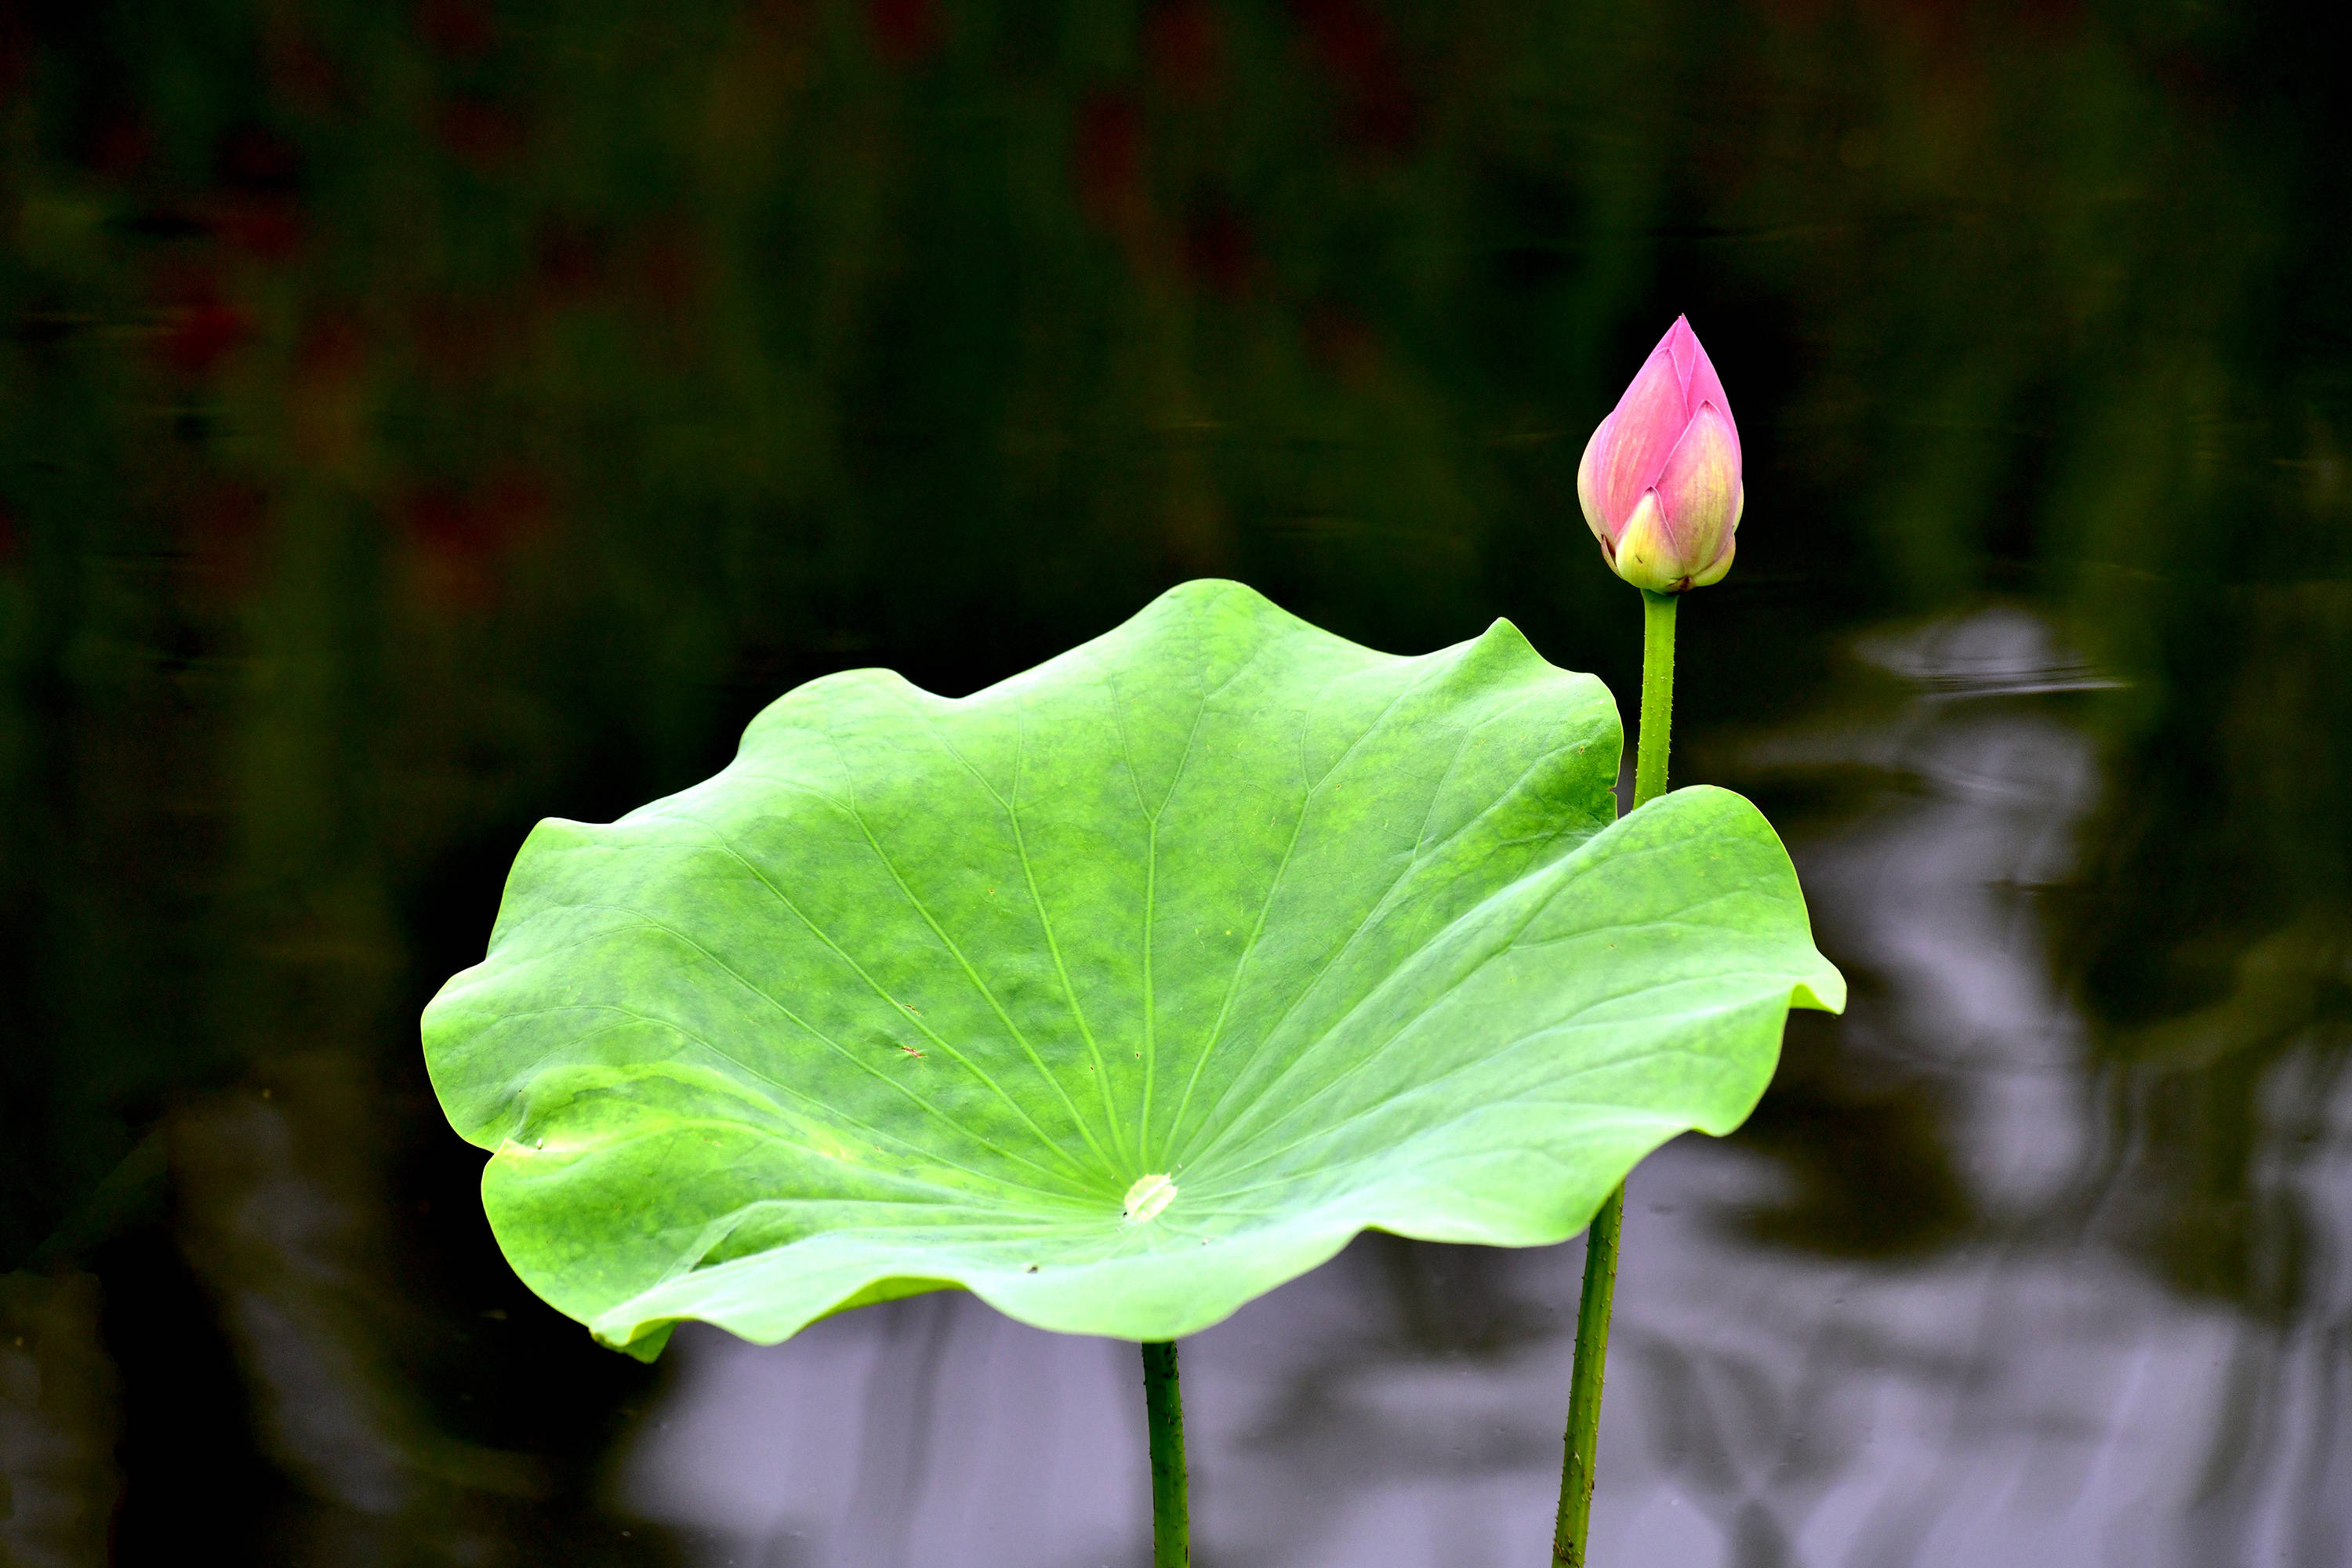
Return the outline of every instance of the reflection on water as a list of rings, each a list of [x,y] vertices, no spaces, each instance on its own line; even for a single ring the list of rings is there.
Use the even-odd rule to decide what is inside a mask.
[[[82,1275],[54,1281],[14,1274],[0,1281],[0,1474],[6,1481],[5,1524],[11,1560],[54,1568],[74,1568],[107,1562],[110,1519],[121,1485],[112,1451],[117,1434],[115,1373],[99,1332],[99,1294],[95,1280]]]
[[[1738,570],[1685,615],[1677,775],[1747,790],[1788,836],[1853,1010],[1793,1020],[1780,1079],[1737,1139],[1679,1142],[1637,1173],[1596,1521],[1608,1563],[2335,1564],[2352,1553],[2352,332],[2345,22],[2299,7],[1934,3],[1094,0],[112,0],[0,8],[0,1559],[65,1568],[215,1555],[283,1564],[1135,1563],[1145,1506],[1130,1351],[1027,1332],[958,1296],[861,1310],[769,1352],[692,1332],[655,1369],[599,1350],[513,1280],[418,1064],[415,1014],[443,977],[478,956],[514,847],[539,816],[604,819],[710,773],[752,711],[803,679],[870,663],[961,693],[1097,633],[1180,577],[1219,572],[1374,647],[1423,651],[1510,616],[1551,658],[1632,690],[1639,615],[1594,558],[1573,499],[1581,438],[1665,321],[1688,311],[1738,401],[1750,498]],[[1578,1248],[1490,1255],[1373,1237],[1187,1347],[1204,1564],[1533,1561],[1550,1507]]]

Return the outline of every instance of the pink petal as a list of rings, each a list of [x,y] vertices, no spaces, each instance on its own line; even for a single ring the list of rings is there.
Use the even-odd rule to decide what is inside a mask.
[[[1730,536],[1744,499],[1738,456],[1729,422],[1712,402],[1702,405],[1668,458],[1655,488],[1682,563],[1682,574],[1693,574],[1711,565],[1721,553],[1724,540]]]
[[[1602,518],[1614,532],[1620,533],[1644,490],[1652,487],[1686,422],[1675,369],[1667,345],[1662,342],[1642,367],[1610,416],[1608,433],[1593,454],[1596,478],[1595,490]]]
[[[1728,401],[1716,369],[1696,334],[1689,331],[1685,323],[1677,321],[1687,340],[1693,361],[1684,382],[1686,408],[1694,414],[1701,405],[1711,402],[1723,417],[1729,431],[1736,461],[1740,451],[1736,423],[1731,414]]]
[[[1687,400],[1694,364],[1705,355],[1685,316],[1679,316],[1659,342],[1658,348],[1667,353],[1674,362],[1678,387],[1685,395],[1685,411],[1686,415],[1694,405]]]
[[[1598,482],[1599,457],[1606,447],[1614,421],[1613,415],[1603,419],[1591,435],[1580,460],[1577,475],[1577,491],[1581,509],[1591,532],[1607,546],[1613,541],[1613,531],[1601,511]]]

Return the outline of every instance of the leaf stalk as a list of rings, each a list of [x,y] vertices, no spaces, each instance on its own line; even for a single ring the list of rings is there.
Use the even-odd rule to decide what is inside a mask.
[[[1186,1468],[1177,1351],[1173,1342],[1142,1342],[1141,1352],[1151,1475],[1153,1518],[1153,1568],[1189,1568],[1189,1529]]]
[[[1587,1254],[1579,1306],[1562,1476],[1551,1561],[1555,1568],[1587,1568],[1590,1512],[1595,1477],[1599,1421],[1626,1190],[1622,1182],[1603,1203],[1587,1230]],[[1673,696],[1675,625],[1678,597],[1643,590],[1644,645],[1633,810],[1666,793]]]

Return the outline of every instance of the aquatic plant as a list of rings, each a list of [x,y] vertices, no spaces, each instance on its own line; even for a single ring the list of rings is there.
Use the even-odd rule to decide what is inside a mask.
[[[1674,677],[1675,622],[1680,593],[1719,582],[1729,571],[1746,496],[1738,434],[1719,376],[1685,318],[1677,318],[1588,442],[1577,476],[1580,504],[1612,570],[1642,590],[1644,611],[1643,660],[1633,808],[1636,814],[1666,794]],[[1595,1213],[1588,1231],[1552,1560],[1556,1568],[1581,1568],[1587,1558],[1590,1508],[1596,1470],[1599,1418],[1624,1203],[1622,1182]]]
[[[1180,585],[1108,634],[969,698],[940,698],[877,669],[824,677],[771,705],[719,775],[606,825],[543,821],[522,846],[484,961],[451,978],[424,1016],[428,1068],[455,1129],[490,1152],[481,1190],[492,1228],[521,1279],[605,1343],[649,1359],[687,1319],[771,1343],[832,1312],[930,1289],[964,1288],[1023,1322],[1142,1344],[1160,1564],[1188,1560],[1176,1341],[1327,1259],[1366,1227],[1440,1240],[1534,1247],[1574,1236],[1647,1152],[1687,1129],[1726,1133],[1749,1112],[1772,1073],[1787,1007],[1840,1005],[1843,982],[1814,949],[1792,867],[1763,816],[1732,793],[1689,788],[1614,820],[1621,723],[1601,683],[1545,663],[1510,625],[1418,658],[1379,654],[1313,627],[1235,583]]]

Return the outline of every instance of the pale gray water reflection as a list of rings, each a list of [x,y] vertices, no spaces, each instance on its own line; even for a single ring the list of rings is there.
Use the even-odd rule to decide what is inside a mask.
[[[1903,682],[1907,697],[1700,753],[1756,785],[1864,773],[1870,798],[1793,841],[1825,944],[1859,984],[1844,1021],[1798,1020],[1780,1096],[1838,1093],[1927,1108],[1927,1163],[1945,1163],[1947,1221],[1919,1236],[1781,1245],[1810,1194],[1769,1101],[1755,1139],[1680,1140],[1633,1177],[1594,1529],[1597,1561],[1699,1567],[2335,1563],[2352,1528],[2352,1447],[2346,1443],[2346,1217],[2352,1215],[2352,1107],[2318,1055],[2273,1075],[2264,1116],[2296,1124],[2259,1179],[2299,1191],[2326,1233],[2309,1236],[2305,1310],[2274,1321],[2175,1293],[2137,1264],[2113,1221],[2133,1201],[2108,1105],[2117,1070],[2101,1068],[2049,955],[2042,900],[2074,876],[2075,827],[2098,803],[2102,780],[2073,694],[2114,688],[2031,613],[1999,609],[1861,637],[1858,656]],[[703,1563],[749,1566],[1139,1563],[1146,1496],[1133,1349],[1027,1330],[959,1295],[852,1312],[766,1350],[705,1330],[678,1336],[675,1381],[635,1434],[613,1483],[620,1508],[676,1525]],[[1539,1561],[1549,1531],[1580,1244],[1521,1254],[1370,1238],[1184,1345],[1197,1558],[1202,1564],[1416,1568]],[[1919,1177],[1885,1200],[1917,1215]]]

